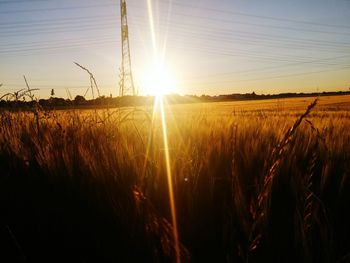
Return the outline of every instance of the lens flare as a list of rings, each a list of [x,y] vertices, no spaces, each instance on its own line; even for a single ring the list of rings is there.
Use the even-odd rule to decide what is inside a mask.
[[[176,262],[180,262],[180,253],[178,237],[177,221],[176,214],[175,200],[172,181],[172,176],[170,159],[168,141],[167,132],[167,128],[165,114],[164,103],[163,98],[162,96],[158,96],[156,100],[158,100],[159,107],[161,116],[161,120],[163,137],[163,141],[165,152],[165,156],[167,175],[169,198],[171,213],[173,228],[173,233],[175,246],[176,258]]]
[[[163,57],[159,58],[157,45],[156,41],[152,4],[152,0],[147,0],[149,19],[150,28],[153,48],[154,55],[155,71],[153,78],[154,83],[152,84],[156,89],[155,96],[154,112],[157,107],[159,109],[161,117],[162,135],[163,139],[166,169],[168,187],[169,199],[169,204],[171,212],[171,216],[173,229],[173,236],[175,247],[176,258],[176,262],[179,263],[180,261],[180,251],[178,233],[176,212],[174,191],[173,187],[171,165],[168,142],[166,121],[164,104],[163,97],[164,94],[163,89],[170,83],[166,83],[168,78],[164,71],[164,61],[165,49],[161,53]]]

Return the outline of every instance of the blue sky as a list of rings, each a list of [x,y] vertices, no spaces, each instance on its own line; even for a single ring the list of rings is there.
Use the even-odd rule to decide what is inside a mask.
[[[165,67],[172,77],[175,87],[173,91],[182,94],[219,94],[255,92],[260,93],[306,92],[347,90],[350,86],[350,1],[346,0],[243,1],[225,0],[213,1],[157,0],[152,2],[157,50],[165,52]],[[23,74],[26,76],[31,87],[40,89],[37,97],[44,98],[49,97],[51,89],[55,89],[56,96],[67,97],[67,89],[73,96],[85,93],[89,83],[88,75],[72,63],[76,61],[90,69],[96,76],[102,95],[118,95],[118,69],[121,63],[120,52],[120,24],[119,1],[113,0],[87,1],[47,0],[0,0],[0,81],[3,85],[0,89],[0,94],[24,88]],[[128,0],[128,12],[131,52],[135,82],[141,94],[149,93],[144,77],[152,64],[153,57],[147,0]]]

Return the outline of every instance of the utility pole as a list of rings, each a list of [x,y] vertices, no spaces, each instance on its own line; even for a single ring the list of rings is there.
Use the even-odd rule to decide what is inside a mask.
[[[122,62],[120,70],[119,96],[123,96],[128,95],[135,96],[136,94],[132,73],[131,60],[130,52],[129,37],[128,31],[127,12],[126,0],[120,0],[121,27],[121,40]]]

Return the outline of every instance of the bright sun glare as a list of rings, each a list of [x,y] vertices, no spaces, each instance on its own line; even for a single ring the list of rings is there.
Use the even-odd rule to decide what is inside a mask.
[[[175,246],[176,263],[180,263],[180,249],[178,237],[177,222],[176,215],[175,198],[173,188],[170,156],[168,144],[166,117],[163,98],[161,97],[165,94],[168,94],[174,91],[175,85],[174,79],[167,70],[164,62],[165,52],[165,45],[164,45],[161,59],[158,58],[160,54],[156,44],[156,37],[154,29],[154,24],[152,6],[152,1],[148,0],[147,2],[149,14],[149,19],[153,49],[154,61],[152,66],[150,72],[145,71],[145,74],[143,82],[145,92],[155,96],[156,97],[153,109],[153,118],[159,105],[159,111],[161,115],[163,136],[164,151],[165,157],[167,181],[168,181],[169,205],[172,219],[173,235]]]
[[[141,81],[141,85],[143,92],[147,95],[160,96],[172,93],[175,91],[175,80],[174,78],[167,69],[163,63],[156,61],[152,66],[147,68],[143,73]]]

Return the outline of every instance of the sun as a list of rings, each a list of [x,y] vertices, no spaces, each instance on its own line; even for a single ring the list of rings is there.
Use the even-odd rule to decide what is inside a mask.
[[[146,67],[143,71],[141,75],[141,81],[140,86],[144,95],[161,96],[169,94],[174,93],[176,88],[175,79],[165,65],[165,64],[157,61],[153,63],[153,65]]]

